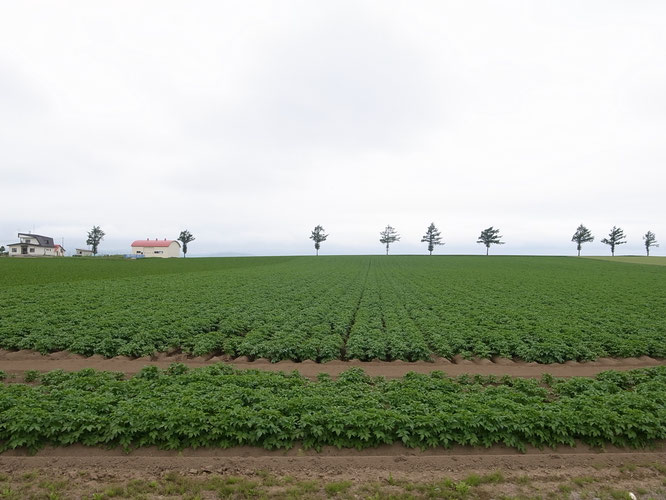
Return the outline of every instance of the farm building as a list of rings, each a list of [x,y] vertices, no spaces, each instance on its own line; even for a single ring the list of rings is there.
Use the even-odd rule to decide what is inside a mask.
[[[93,256],[93,251],[88,249],[79,249],[77,248],[74,255],[77,256]]]
[[[65,255],[65,249],[60,245],[54,244],[53,238],[29,233],[18,233],[19,242],[8,245],[9,251],[9,255],[15,257],[42,256],[61,257]]]
[[[147,240],[136,240],[131,245],[133,255],[142,255],[145,257],[158,257],[162,258],[179,257],[180,253],[180,243],[176,240],[156,240],[145,239]]]

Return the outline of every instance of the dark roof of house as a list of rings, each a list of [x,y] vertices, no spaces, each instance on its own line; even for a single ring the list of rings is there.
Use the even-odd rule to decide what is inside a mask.
[[[31,237],[37,239],[38,243],[39,244],[35,246],[50,247],[54,247],[54,241],[52,237],[48,237],[40,235],[28,233],[18,233],[19,239],[22,235]],[[12,245],[23,244],[21,242]]]

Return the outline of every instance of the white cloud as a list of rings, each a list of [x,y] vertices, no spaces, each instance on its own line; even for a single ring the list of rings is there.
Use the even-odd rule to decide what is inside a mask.
[[[351,253],[382,252],[377,233],[389,222],[404,235],[395,252],[422,252],[420,237],[431,220],[441,227],[448,245],[437,250],[444,253],[482,252],[475,241],[482,227],[499,226],[508,242],[495,253],[571,253],[570,236],[583,221],[597,236],[588,253],[608,253],[599,241],[613,225],[623,226],[631,242],[621,250],[640,254],[645,230],[665,236],[663,200],[666,116],[666,34],[663,29],[666,7],[660,2],[352,2],[294,2],[202,2],[186,6],[173,2],[72,3],[71,9],[31,2],[6,3],[0,10],[0,197],[5,215],[0,221],[0,241],[12,242],[17,231],[32,229],[82,246],[87,228],[99,223],[107,233],[105,248],[125,252],[134,238],[173,237],[186,227],[197,236],[190,253],[310,253],[310,228],[322,223],[331,234],[322,252]]]

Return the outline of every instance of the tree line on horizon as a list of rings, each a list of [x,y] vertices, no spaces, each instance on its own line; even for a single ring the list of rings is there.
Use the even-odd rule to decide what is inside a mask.
[[[491,226],[482,230],[476,242],[482,244],[486,247],[486,255],[489,255],[490,245],[502,245],[506,243],[501,240],[500,230]],[[427,244],[428,255],[432,255],[436,246],[444,245],[441,234],[433,222],[431,223],[420,241]],[[627,243],[624,231],[614,225],[607,237],[602,239],[602,243],[609,245],[612,256],[615,256],[615,247]],[[577,255],[580,256],[583,243],[594,242],[594,237],[589,229],[584,225],[580,223],[570,241],[576,243]],[[393,226],[387,225],[380,233],[380,243],[385,244],[386,255],[389,255],[390,244],[400,241],[401,237]],[[87,234],[86,244],[90,246],[93,254],[96,255],[100,244],[106,234],[99,226],[94,226]],[[317,257],[322,244],[329,237],[322,225],[316,225],[309,238],[313,240]],[[642,236],[647,256],[650,256],[650,248],[659,247],[655,233],[649,230]],[[182,249],[185,259],[188,249],[187,244],[197,239],[187,230],[182,230],[177,240],[182,243]],[[4,246],[0,246],[0,257],[9,255]]]
[[[491,245],[502,245],[506,243],[501,240],[500,230],[492,226],[482,230],[476,242],[482,244],[486,247],[486,255],[489,255],[489,249]],[[434,223],[430,223],[420,242],[425,243],[430,256],[433,252],[436,245],[444,245],[441,234]],[[614,256],[616,247],[627,242],[623,230],[614,225],[607,238],[602,239],[601,242],[610,246],[612,256]],[[582,244],[594,241],[594,237],[586,226],[580,224],[572,237],[571,241],[577,243],[578,257],[582,248]],[[401,240],[400,234],[391,225],[387,225],[380,233],[380,242],[385,246],[387,256],[391,244]],[[314,243],[317,256],[322,242],[326,241],[329,235],[324,233],[324,227],[318,224],[312,232],[310,237]],[[650,248],[659,246],[654,233],[648,230],[643,239],[648,257],[650,253]]]

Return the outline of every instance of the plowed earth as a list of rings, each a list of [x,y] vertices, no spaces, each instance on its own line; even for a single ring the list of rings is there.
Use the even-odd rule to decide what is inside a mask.
[[[601,358],[595,361],[583,362],[570,361],[559,364],[542,364],[501,358],[468,360],[457,356],[452,360],[436,357],[432,362],[376,361],[332,361],[324,363],[283,361],[272,363],[264,359],[250,361],[245,357],[233,359],[226,356],[204,357],[191,357],[184,354],[172,354],[160,353],[152,357],[132,358],[121,356],[106,359],[98,355],[86,357],[64,351],[45,355],[29,350],[14,351],[0,350],[0,370],[18,375],[30,370],[43,372],[55,370],[76,371],[87,368],[131,374],[137,373],[144,367],[150,365],[166,368],[173,363],[182,363],[193,368],[224,362],[238,369],[248,369],[291,372],[295,370],[304,376],[314,379],[319,372],[335,376],[352,367],[362,368],[368,375],[395,378],[403,377],[407,372],[428,373],[437,370],[451,376],[466,374],[492,375],[537,378],[548,372],[555,377],[592,376],[606,370],[622,371],[666,364],[666,360],[644,356],[636,358]]]

